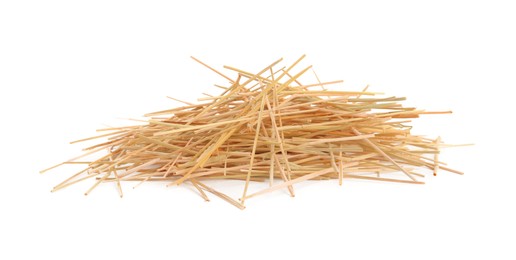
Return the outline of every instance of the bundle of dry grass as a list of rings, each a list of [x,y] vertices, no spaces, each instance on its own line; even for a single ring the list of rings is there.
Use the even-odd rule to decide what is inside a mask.
[[[170,186],[186,183],[193,185],[202,197],[208,201],[205,191],[220,197],[242,210],[247,199],[279,189],[284,189],[294,197],[294,183],[312,179],[337,179],[341,185],[344,178],[348,178],[421,184],[422,174],[413,171],[419,168],[429,168],[435,172],[439,169],[461,174],[461,172],[448,168],[438,160],[439,148],[445,146],[437,140],[411,135],[410,118],[416,118],[422,114],[437,114],[450,112],[427,112],[401,106],[398,102],[406,99],[397,97],[376,97],[377,93],[362,91],[329,91],[325,86],[342,82],[338,81],[309,84],[301,83],[300,77],[311,70],[311,66],[298,70],[294,70],[304,56],[288,67],[277,68],[281,58],[257,73],[252,73],[226,66],[225,68],[237,73],[237,77],[232,79],[194,58],[199,62],[228,80],[229,86],[216,86],[224,90],[219,96],[209,96],[199,99],[199,104],[184,102],[186,106],[147,114],[148,120],[144,125],[99,129],[109,133],[73,142],[79,142],[99,138],[109,138],[104,142],[84,149],[86,153],[43,171],[65,164],[76,163],[78,159],[103,151],[109,151],[93,161],[81,162],[87,164],[86,168],[54,187],[53,192],[86,179],[97,179],[86,195],[102,182],[115,182],[122,197],[121,181],[164,181]],[[209,179],[234,179],[243,181],[243,193],[239,199],[234,199],[206,184]],[[268,186],[257,192],[247,192],[251,181],[268,182]]]

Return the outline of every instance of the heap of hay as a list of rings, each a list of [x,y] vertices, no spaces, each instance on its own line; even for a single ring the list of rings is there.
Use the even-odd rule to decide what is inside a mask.
[[[205,192],[211,193],[242,209],[247,199],[275,190],[284,189],[294,197],[294,184],[307,180],[338,179],[339,183],[348,178],[421,184],[422,174],[413,170],[427,168],[435,172],[439,169],[461,174],[438,161],[439,148],[444,146],[439,139],[434,140],[411,134],[410,119],[423,114],[450,113],[446,112],[430,112],[404,107],[399,102],[406,98],[378,96],[379,93],[364,91],[330,91],[325,87],[342,81],[324,82],[314,82],[307,84],[302,81],[302,76],[313,71],[310,66],[300,70],[296,67],[304,56],[288,67],[279,68],[280,59],[255,74],[226,66],[224,67],[238,74],[232,79],[194,58],[229,81],[228,86],[216,86],[223,89],[220,95],[200,98],[198,104],[183,102],[185,106],[147,114],[148,120],[144,125],[140,125],[102,129],[108,133],[75,142],[107,137],[105,142],[86,148],[83,156],[77,157],[43,171],[65,164],[74,163],[79,159],[97,152],[105,152],[94,160],[85,162],[86,168],[53,188],[53,192],[86,179],[94,179],[94,184],[86,193],[90,192],[102,182],[115,182],[122,197],[121,181],[161,181],[171,185],[192,184],[204,199],[209,200]],[[232,198],[208,186],[206,180],[243,180],[241,198]],[[248,192],[250,182],[261,182],[262,189],[256,192]]]

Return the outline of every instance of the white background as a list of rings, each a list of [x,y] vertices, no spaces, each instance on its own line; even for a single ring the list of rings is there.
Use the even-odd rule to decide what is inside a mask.
[[[0,100],[1,130],[0,231],[0,259],[194,259],[454,259],[515,259],[515,183],[513,114],[516,64],[515,7],[508,1],[360,1],[353,2],[247,1],[190,1],[180,4],[169,1],[0,1]],[[225,83],[222,79],[188,58],[193,55],[218,68],[229,65],[252,71],[258,70],[280,57],[291,63],[302,54],[308,55],[303,65],[313,64],[322,80],[344,79],[343,89],[359,90],[369,83],[372,90],[409,98],[406,104],[432,110],[454,110],[453,115],[425,116],[414,122],[416,133],[442,136],[448,143],[476,143],[472,147],[449,149],[441,157],[453,167],[467,172],[464,176],[443,172],[436,177],[426,176],[426,185],[409,185],[348,180],[340,188],[335,181],[306,183],[297,186],[296,199],[279,192],[247,201],[247,210],[241,211],[213,196],[211,202],[205,202],[189,188],[150,183],[133,190],[131,184],[124,185],[125,197],[120,200],[113,185],[102,185],[87,198],[82,194],[92,183],[82,183],[56,193],[48,192],[53,186],[74,172],[77,168],[65,167],[40,175],[39,170],[79,154],[83,146],[67,144],[72,140],[95,135],[95,130],[105,125],[123,125],[128,123],[118,118],[138,117],[148,112],[177,106],[167,95],[194,102],[201,92],[215,93],[212,83]]]

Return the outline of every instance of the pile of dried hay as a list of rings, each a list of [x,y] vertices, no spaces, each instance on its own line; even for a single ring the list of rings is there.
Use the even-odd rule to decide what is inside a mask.
[[[197,61],[227,79],[229,83],[228,87],[216,86],[224,90],[219,96],[210,96],[198,99],[202,103],[194,104],[182,101],[186,106],[147,114],[148,120],[144,125],[99,129],[109,133],[73,142],[108,137],[107,141],[84,149],[85,154],[47,169],[43,172],[63,164],[82,163],[88,164],[86,168],[54,187],[55,191],[86,179],[92,178],[97,180],[86,194],[103,182],[115,182],[122,197],[121,181],[162,181],[172,185],[189,183],[195,187],[203,198],[208,201],[206,191],[218,196],[239,208],[243,209],[245,200],[274,190],[285,189],[294,197],[294,183],[312,179],[338,179],[341,185],[344,178],[349,178],[421,184],[422,174],[413,171],[419,168],[429,168],[435,172],[439,169],[461,174],[438,161],[439,148],[444,147],[439,138],[435,140],[411,134],[410,119],[423,114],[438,114],[451,112],[431,112],[403,107],[399,102],[406,98],[396,97],[377,97],[379,93],[367,92],[367,87],[362,91],[329,91],[325,86],[343,81],[321,82],[310,84],[301,83],[300,77],[311,70],[311,66],[294,73],[296,67],[304,55],[289,67],[275,68],[282,60],[276,61],[255,74],[227,66],[225,68],[238,73],[237,77],[232,79],[194,58]],[[206,185],[205,179],[232,179],[244,181],[242,197],[237,200]],[[267,182],[269,186],[255,193],[248,192],[250,181]],[[81,158],[104,150],[108,153],[93,161],[76,162]]]

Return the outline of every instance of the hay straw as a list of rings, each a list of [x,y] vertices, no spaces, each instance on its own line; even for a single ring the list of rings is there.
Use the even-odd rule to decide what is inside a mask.
[[[89,195],[100,183],[115,182],[119,195],[123,196],[121,181],[138,181],[137,186],[148,181],[166,182],[167,186],[191,184],[204,200],[209,201],[206,191],[241,209],[245,209],[244,202],[248,199],[283,189],[294,197],[294,185],[307,180],[337,179],[341,186],[344,179],[359,179],[416,184],[422,184],[423,174],[414,172],[415,169],[427,169],[436,175],[439,169],[459,174],[464,173],[449,168],[439,161],[440,148],[450,146],[442,143],[440,137],[435,140],[411,134],[410,119],[425,114],[443,114],[451,111],[431,112],[402,107],[403,97],[383,97],[380,93],[368,91],[369,85],[361,91],[327,90],[326,86],[340,84],[342,80],[321,82],[311,65],[295,72],[304,55],[289,66],[274,69],[283,59],[277,60],[256,74],[228,66],[223,67],[236,74],[235,80],[193,57],[198,62],[227,80],[229,85],[215,85],[224,91],[219,95],[206,94],[197,104],[170,97],[184,106],[147,114],[143,125],[107,128],[97,130],[107,133],[71,142],[76,143],[90,141],[100,138],[108,138],[103,142],[86,148],[84,154],[41,171],[42,173],[66,164],[87,164],[86,168],[54,187],[52,191],[56,191],[86,179],[95,178],[95,182],[84,194]],[[239,201],[205,184],[209,180],[243,180],[243,191]],[[305,84],[301,82],[308,70],[312,70],[316,83]],[[248,194],[250,182],[267,183],[262,189]],[[92,161],[76,161],[105,150],[109,151]]]

